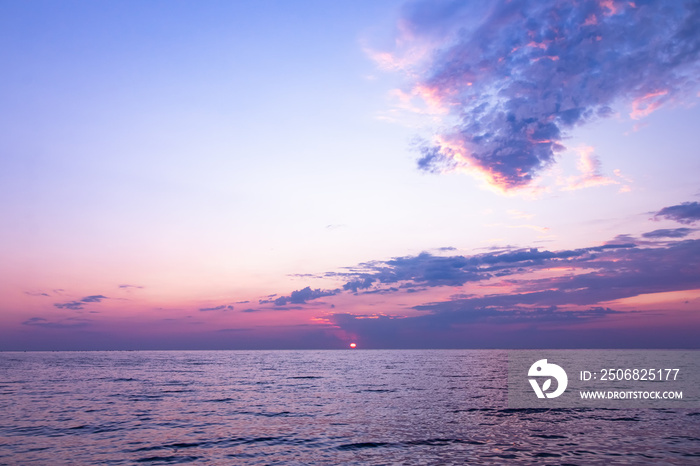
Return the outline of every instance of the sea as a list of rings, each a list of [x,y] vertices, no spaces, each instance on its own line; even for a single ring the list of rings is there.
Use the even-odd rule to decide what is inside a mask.
[[[167,464],[248,465],[329,465],[352,464],[387,465],[494,464],[620,465],[667,464],[700,465],[700,409],[656,408],[618,409],[611,408],[509,409],[507,401],[507,351],[491,350],[356,350],[252,351],[0,352],[0,465],[78,465]]]

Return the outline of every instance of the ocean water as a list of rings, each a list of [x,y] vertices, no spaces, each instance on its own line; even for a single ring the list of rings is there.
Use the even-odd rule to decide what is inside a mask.
[[[384,464],[417,465],[446,464],[700,464],[700,411],[691,409],[507,409],[507,353],[503,351],[444,350],[349,350],[345,351],[185,351],[0,353],[0,464],[175,464],[186,463],[220,465],[253,464]]]

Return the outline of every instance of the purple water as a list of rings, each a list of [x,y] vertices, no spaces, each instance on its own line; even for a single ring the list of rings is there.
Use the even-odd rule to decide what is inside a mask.
[[[700,464],[700,414],[697,410],[643,409],[632,410],[602,409],[515,410],[506,408],[507,355],[504,351],[444,350],[405,351],[351,350],[345,351],[207,351],[0,353],[0,464],[179,464],[393,464],[412,465],[466,463],[473,464]]]

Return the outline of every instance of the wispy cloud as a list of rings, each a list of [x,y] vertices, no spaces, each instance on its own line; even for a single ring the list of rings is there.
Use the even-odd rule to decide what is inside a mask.
[[[419,168],[428,171],[464,170],[476,175],[503,191],[528,186],[538,174],[554,163],[556,154],[564,150],[563,141],[568,130],[614,113],[612,106],[618,103],[629,103],[631,119],[643,118],[664,104],[694,90],[700,51],[700,5],[696,2],[670,2],[658,0],[639,2],[616,1],[601,2],[592,0],[575,2],[512,0],[480,3],[451,1],[435,2],[419,1],[405,5],[400,23],[397,50],[391,53],[375,54],[387,68],[405,71],[412,81],[412,86],[402,94],[411,97],[420,96],[429,108],[449,113],[448,128],[420,146]],[[614,182],[600,174],[597,160],[588,155],[581,179],[571,182],[571,189]]]
[[[578,154],[579,158],[577,162],[577,167],[579,171],[579,175],[566,178],[561,181],[563,185],[563,190],[576,190],[596,186],[600,186],[619,183],[613,179],[605,176],[601,173],[601,165],[600,161],[594,154],[594,148],[590,146],[583,146],[575,149]]]
[[[55,303],[54,306],[60,309],[80,310],[84,308],[85,304],[94,303],[98,303],[105,299],[109,299],[108,297],[101,295],[90,295],[92,296],[87,296],[79,300],[62,303]]]
[[[219,306],[200,308],[199,307],[199,311],[203,312],[214,311],[225,311],[234,310],[234,306],[232,305],[219,305]]]

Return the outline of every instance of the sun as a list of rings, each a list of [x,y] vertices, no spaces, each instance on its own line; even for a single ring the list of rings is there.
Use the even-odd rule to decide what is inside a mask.
[[[350,343],[350,348],[354,348],[352,349],[356,348],[357,344],[356,346],[356,343]]]

